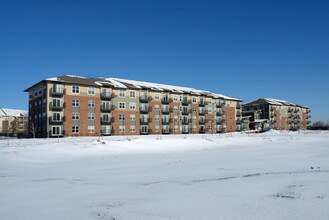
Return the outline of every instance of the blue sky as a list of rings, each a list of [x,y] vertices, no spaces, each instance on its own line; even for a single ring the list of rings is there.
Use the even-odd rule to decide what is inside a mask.
[[[329,5],[328,1],[279,0],[273,1],[268,0],[214,1],[153,0],[81,1],[9,1],[2,0],[0,6],[0,107],[27,109],[28,97],[24,89],[43,79],[59,75],[70,74],[94,77],[117,77],[193,87],[208,90],[243,99],[247,102],[262,97],[278,98],[310,106],[312,113],[312,121],[320,120],[329,121]]]

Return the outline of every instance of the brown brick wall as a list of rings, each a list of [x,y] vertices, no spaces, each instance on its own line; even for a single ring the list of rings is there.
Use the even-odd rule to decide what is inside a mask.
[[[236,120],[235,122],[236,116],[236,112],[235,107],[224,106],[226,107],[224,107],[226,110],[226,131],[229,132],[235,132],[236,130]]]

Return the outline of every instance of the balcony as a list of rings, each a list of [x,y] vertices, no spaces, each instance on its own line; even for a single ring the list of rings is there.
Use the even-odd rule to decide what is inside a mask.
[[[241,124],[242,123],[241,119],[237,119],[236,122],[236,124]]]
[[[288,108],[288,112],[292,112],[294,110],[292,108]]]
[[[274,113],[270,113],[270,117],[272,118],[276,115]]]
[[[148,125],[150,120],[148,119],[150,118],[140,118],[140,125]]]
[[[142,95],[141,97],[140,95],[140,102],[146,103],[150,101],[151,101],[152,98],[146,95]]]
[[[201,107],[205,107],[203,106],[207,105],[207,102],[202,100],[199,101],[199,106]]]
[[[100,120],[100,124],[103,125],[111,125],[112,121],[112,118],[109,118],[108,120],[101,118]]]
[[[164,128],[163,130],[162,128],[162,134],[168,134],[172,133],[172,129],[168,129]]]
[[[187,106],[185,105],[189,105],[189,102],[187,98],[183,98],[181,102],[181,104]]]
[[[188,125],[189,124],[189,120],[187,119],[183,119],[181,121],[183,126],[184,125]]]
[[[169,114],[170,110],[170,108],[162,108],[162,113],[165,114]]]
[[[311,115],[307,115],[306,118],[311,118]]]
[[[241,111],[237,111],[236,114],[237,117],[240,117],[241,115]]]
[[[298,111],[300,110],[296,108],[294,111],[296,113],[300,112]]]
[[[50,93],[49,93],[51,97],[62,97],[64,95],[65,91],[64,89],[52,88],[49,89]]]
[[[199,124],[205,124],[206,122],[206,120],[204,119],[199,119]]]
[[[312,122],[309,120],[307,120],[307,124],[310,124]]]
[[[142,106],[141,108],[140,106],[140,113],[143,114],[143,113],[146,114],[150,112],[151,111],[151,107]]]
[[[216,120],[216,124],[221,124],[222,123],[222,119],[221,118],[217,118]]]
[[[184,108],[181,112],[182,115],[188,115],[189,113],[189,111],[188,110],[184,110]]]
[[[100,94],[101,100],[111,100],[113,94],[110,92],[103,92]]]
[[[162,120],[162,124],[165,125],[169,125],[170,121],[170,119],[168,118],[163,118]]]
[[[312,110],[308,109],[307,108],[306,113],[310,113],[311,111]]]
[[[112,109],[111,106],[109,106],[101,105],[100,110],[102,112],[106,113],[110,113]]]
[[[200,127],[199,132],[200,133],[205,133],[206,131],[207,130],[203,127]]]
[[[224,110],[219,109],[221,110],[217,110],[216,112],[216,116],[222,116],[224,112],[222,111]]]
[[[49,105],[49,109],[52,111],[62,111],[63,109],[63,105],[62,104],[56,105],[52,102],[50,102]]]
[[[53,133],[53,131],[49,131],[49,136],[52,137],[61,137],[65,136],[65,132],[66,134],[65,130],[64,130],[57,132]]]
[[[242,106],[240,102],[237,102],[236,109],[241,109]]]
[[[163,97],[162,100],[161,98],[162,104],[169,104],[172,100],[167,97]]]
[[[220,108],[224,106],[225,105],[224,102],[220,101],[217,101],[216,104],[216,108]]]
[[[53,117],[49,117],[49,125],[62,125],[64,121],[64,117],[62,117],[54,119]]]
[[[151,129],[141,129],[140,134],[142,135],[146,135],[150,133],[151,133]]]
[[[200,110],[199,113],[200,116],[204,116],[206,114],[206,110]]]
[[[223,130],[222,126],[217,126],[216,129],[216,133],[221,133]]]

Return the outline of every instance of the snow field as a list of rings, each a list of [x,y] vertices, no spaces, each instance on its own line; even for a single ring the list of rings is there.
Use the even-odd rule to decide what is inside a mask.
[[[103,144],[93,137],[53,139],[0,140],[0,219],[147,219],[329,219],[329,132],[283,132],[271,131],[263,134],[187,135],[161,136],[106,137]]]

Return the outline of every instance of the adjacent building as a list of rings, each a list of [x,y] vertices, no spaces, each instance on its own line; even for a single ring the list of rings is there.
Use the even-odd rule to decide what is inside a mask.
[[[305,130],[311,122],[310,119],[310,109],[306,106],[301,105],[289,102],[288,101],[269,98],[261,98],[254,101],[247,103],[243,105],[243,117],[250,117],[250,130],[266,130],[270,128],[280,130]]]
[[[0,106],[0,136],[17,136],[26,135],[28,132],[28,111],[22,110],[13,109],[1,108]]]
[[[207,91],[191,88],[121,79],[113,78],[91,78],[69,75],[65,75],[40,81],[26,90],[29,94],[29,125],[35,129],[35,137],[70,136],[126,135],[153,134],[182,134],[217,133],[241,131],[242,127],[242,100]]]

